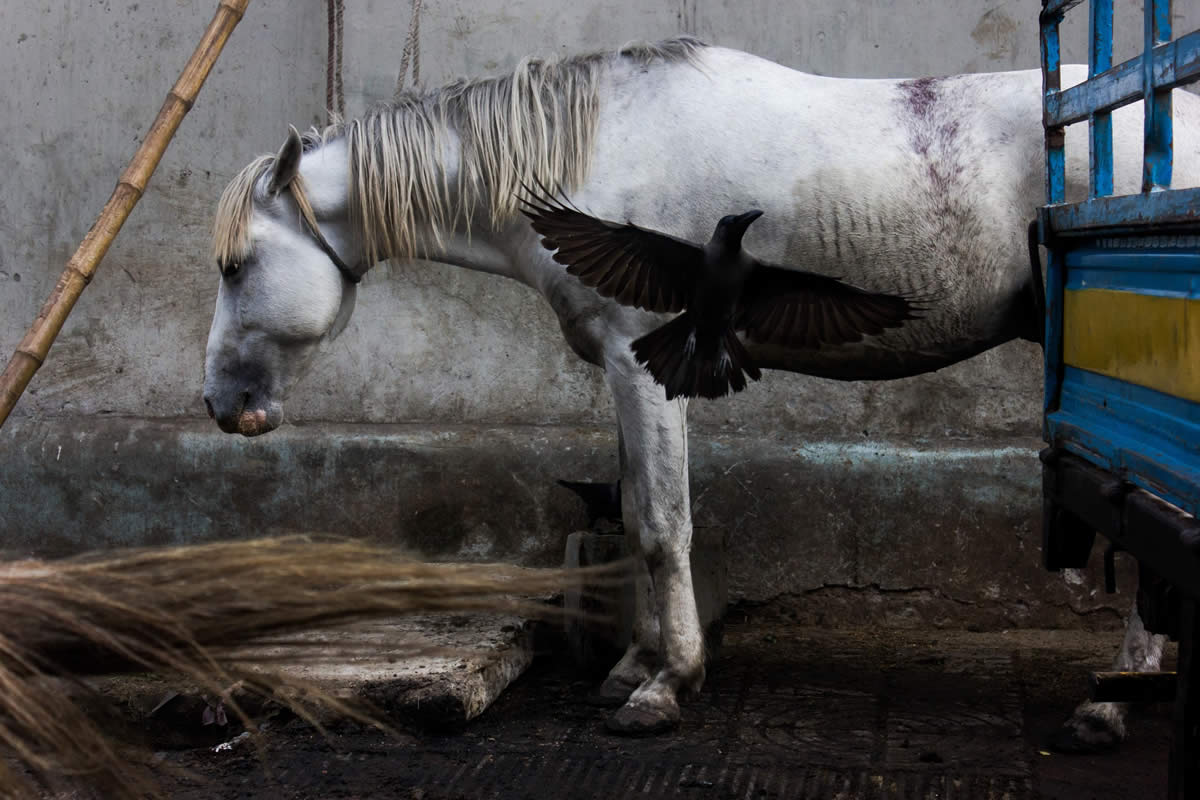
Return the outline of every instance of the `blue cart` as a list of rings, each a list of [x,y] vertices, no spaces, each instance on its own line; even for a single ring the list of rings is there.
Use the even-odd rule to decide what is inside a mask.
[[[1065,91],[1060,88],[1058,27],[1065,13],[1082,0],[1043,0],[1041,23],[1047,202],[1038,215],[1037,236],[1048,252],[1045,299],[1045,354],[1043,558],[1048,570],[1085,566],[1098,532],[1108,540],[1104,566],[1111,587],[1113,552],[1128,551],[1139,563],[1138,607],[1148,630],[1169,635],[1180,642],[1178,672],[1115,676],[1092,680],[1097,700],[1165,699],[1175,702],[1168,797],[1200,797],[1200,472],[1200,189],[1171,189],[1172,155],[1171,89],[1200,78],[1200,31],[1171,39],[1171,0],[1145,0],[1145,49],[1138,58],[1112,66],[1112,0],[1091,0],[1089,80]],[[1140,99],[1145,107],[1143,186],[1140,195],[1113,196],[1111,110]],[[1087,201],[1065,204],[1064,127],[1085,120],[1090,132],[1090,189]]]

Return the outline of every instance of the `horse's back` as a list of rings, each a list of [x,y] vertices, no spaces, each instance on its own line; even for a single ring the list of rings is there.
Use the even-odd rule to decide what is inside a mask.
[[[696,61],[617,70],[603,89],[591,180],[579,190],[579,200],[600,216],[633,221],[697,241],[706,237],[719,217],[755,207],[767,212],[747,236],[746,247],[767,261],[837,276],[869,288],[937,296],[926,318],[861,344],[819,351],[756,350],[754,354],[765,365],[842,378],[888,378],[936,369],[1034,330],[1025,228],[1044,200],[1044,167],[1040,72],[1033,70],[911,79],[846,79],[809,75],[736,50],[713,47],[700,50]],[[1176,186],[1200,184],[1200,98],[1176,92]],[[1117,192],[1138,191],[1141,172],[1141,109],[1137,104],[1113,114]],[[1086,197],[1087,161],[1086,125],[1068,130],[1068,181],[1072,198]],[[1080,67],[1064,67],[1064,82],[1080,80]]]

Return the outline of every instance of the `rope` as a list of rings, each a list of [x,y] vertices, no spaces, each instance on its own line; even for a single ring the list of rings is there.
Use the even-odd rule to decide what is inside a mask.
[[[325,104],[327,112],[327,116],[334,107],[335,94],[334,81],[334,55],[336,48],[335,10],[335,0],[326,0],[327,10],[327,59],[326,92]]]
[[[343,79],[344,0],[327,0],[327,27],[328,31],[327,48],[327,65],[326,98],[327,121],[332,122],[334,117],[342,118],[345,110]]]
[[[344,0],[326,0],[327,10],[327,59],[326,94],[327,122],[344,117],[345,107],[343,76],[344,10]],[[399,96],[404,91],[405,79],[411,66],[413,87],[420,83],[420,18],[423,0],[411,0],[410,26],[402,54],[401,63],[394,93]]]
[[[345,108],[343,76],[344,12],[344,0],[336,0],[336,24],[337,36],[336,65],[337,85],[336,89],[337,97],[337,105],[336,109],[339,116],[344,116]]]
[[[404,90],[405,77],[408,71],[411,61],[412,73],[412,85],[417,86],[420,81],[420,47],[419,43],[420,29],[420,17],[423,0],[412,0],[412,7],[409,32],[402,53],[401,63],[395,89],[395,95],[399,96]]]

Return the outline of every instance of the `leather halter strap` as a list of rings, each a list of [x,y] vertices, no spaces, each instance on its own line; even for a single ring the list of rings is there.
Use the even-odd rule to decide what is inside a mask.
[[[300,177],[296,176],[293,180],[288,183],[287,188],[296,204],[301,220],[315,242],[330,259],[346,280],[353,284],[359,284],[362,279],[362,273],[351,268],[344,262],[320,231],[315,215]]]
[[[305,226],[316,243],[330,259],[346,280],[353,284],[357,284],[361,282],[363,276],[347,265],[325,238],[314,220],[310,220],[306,214],[301,214]]]

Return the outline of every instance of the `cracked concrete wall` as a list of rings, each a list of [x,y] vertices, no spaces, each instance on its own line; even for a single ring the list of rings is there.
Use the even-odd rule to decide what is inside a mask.
[[[566,534],[588,524],[583,506],[554,479],[615,475],[616,445],[612,429],[574,426],[436,426],[345,424],[286,426],[272,436],[251,440],[217,434],[203,421],[96,418],[86,428],[63,419],[19,422],[0,431],[0,452],[22,469],[0,471],[0,550],[61,555],[89,547],[194,542],[258,534],[319,531],[367,537],[436,558],[514,561],[535,566],[562,563]],[[726,552],[730,599],[773,605],[778,611],[809,623],[1000,628],[1027,626],[1113,627],[1130,605],[1131,565],[1121,562],[1120,595],[1105,595],[1099,569],[1052,574],[1039,567],[1040,530],[1034,515],[1040,494],[1037,457],[1025,438],[926,445],[874,442],[809,443],[730,434],[697,437],[691,448],[694,539],[700,559]],[[721,570],[709,560],[704,572]]]
[[[255,0],[168,152],[149,188],[16,413],[35,417],[110,414],[158,417],[198,416],[203,347],[218,279],[207,255],[207,233],[215,199],[232,173],[257,153],[276,148],[289,122],[302,126],[319,121],[324,103],[325,5],[321,0]],[[0,51],[8,113],[0,120],[8,191],[0,196],[0,344],[8,354],[54,284],[65,260],[89,226],[216,5],[210,0],[180,0],[170,3],[29,0],[0,5],[0,27],[11,40]],[[913,75],[1033,67],[1037,64],[1036,13],[1027,2],[970,0],[952,5],[922,0],[700,2],[696,0],[596,0],[575,4],[533,0],[433,0],[423,5],[420,66],[423,84],[503,70],[527,53],[551,55],[688,32],[816,73],[867,76]],[[579,362],[562,343],[550,311],[532,292],[516,284],[437,265],[419,263],[370,273],[349,331],[297,389],[288,410],[293,421],[609,424],[612,410],[598,371]],[[1014,343],[956,368],[898,383],[852,385],[778,373],[737,400],[695,405],[691,415],[698,428],[818,436],[845,433],[899,437],[1037,434],[1038,348]],[[367,0],[347,4],[345,79],[350,114],[391,93],[409,23],[408,2]],[[1118,57],[1135,51],[1142,24],[1131,4],[1118,4]],[[1086,14],[1076,13],[1065,34],[1067,57],[1085,55]],[[1200,28],[1200,6],[1178,2],[1177,30]]]
[[[146,192],[15,413],[18,423],[87,432],[103,417],[196,421],[204,429],[200,391],[203,351],[218,279],[207,255],[211,210],[226,180],[255,154],[276,148],[289,122],[303,127],[323,117],[326,31],[323,0],[254,0]],[[172,3],[28,0],[0,5],[7,112],[0,121],[7,192],[0,193],[0,348],[8,357],[102,205],[216,6],[215,0],[176,0]],[[1036,2],[969,0],[948,5],[930,0],[738,0],[595,0],[574,4],[537,0],[426,0],[421,26],[420,74],[425,85],[508,69],[524,54],[554,55],[688,32],[817,74],[896,77],[1037,66]],[[375,268],[364,283],[355,317],[332,354],[323,355],[288,403],[290,420],[311,425],[293,432],[320,438],[328,422],[475,426],[552,425],[579,429],[612,425],[611,406],[598,371],[578,361],[562,342],[550,310],[529,290],[514,283],[433,264]],[[901,382],[848,384],[777,373],[737,399],[692,406],[696,467],[735,463],[701,455],[711,440],[752,460],[762,443],[892,442],[892,446],[938,447],[948,439],[999,450],[1016,436],[1035,450],[1040,406],[1040,351],[1030,344],[1010,344],[956,367]],[[407,2],[355,0],[346,7],[345,86],[349,114],[391,95],[409,22]],[[129,541],[135,532],[163,529],[152,521],[73,514],[69,505],[31,510],[15,473],[46,467],[5,438],[9,477],[0,476],[0,547],[15,537],[65,537],[74,542]],[[199,433],[162,444],[160,470],[186,483],[205,437]],[[1036,518],[1036,499],[1025,488],[976,499],[990,509],[1017,508],[1025,526]],[[1137,51],[1142,21],[1132,4],[1118,4],[1118,59]],[[831,510],[876,503],[890,490],[880,485],[869,501],[834,482],[821,502]],[[1064,34],[1067,59],[1085,57],[1086,15],[1076,11]],[[75,463],[60,462],[50,479],[66,485],[97,480]],[[910,507],[919,512],[924,496],[918,470],[894,469],[895,479],[911,487]],[[1200,5],[1177,2],[1177,31],[1200,28]],[[738,493],[734,482],[705,481],[711,509]],[[928,541],[915,512],[893,534],[901,541]],[[822,524],[800,520],[794,541],[821,541]],[[303,505],[279,505],[280,525],[303,523]],[[197,497],[211,521],[228,511],[217,498]],[[783,525],[798,509],[778,502],[769,517]],[[766,545],[753,559],[798,558],[798,552],[773,553]],[[509,509],[494,524],[521,525],[520,512]],[[815,574],[783,591],[807,591],[818,585]],[[448,506],[483,502],[468,492]],[[447,530],[462,521],[427,517]],[[611,478],[582,469],[568,477]],[[502,446],[482,435],[479,448]],[[167,492],[159,502],[185,502]]]

